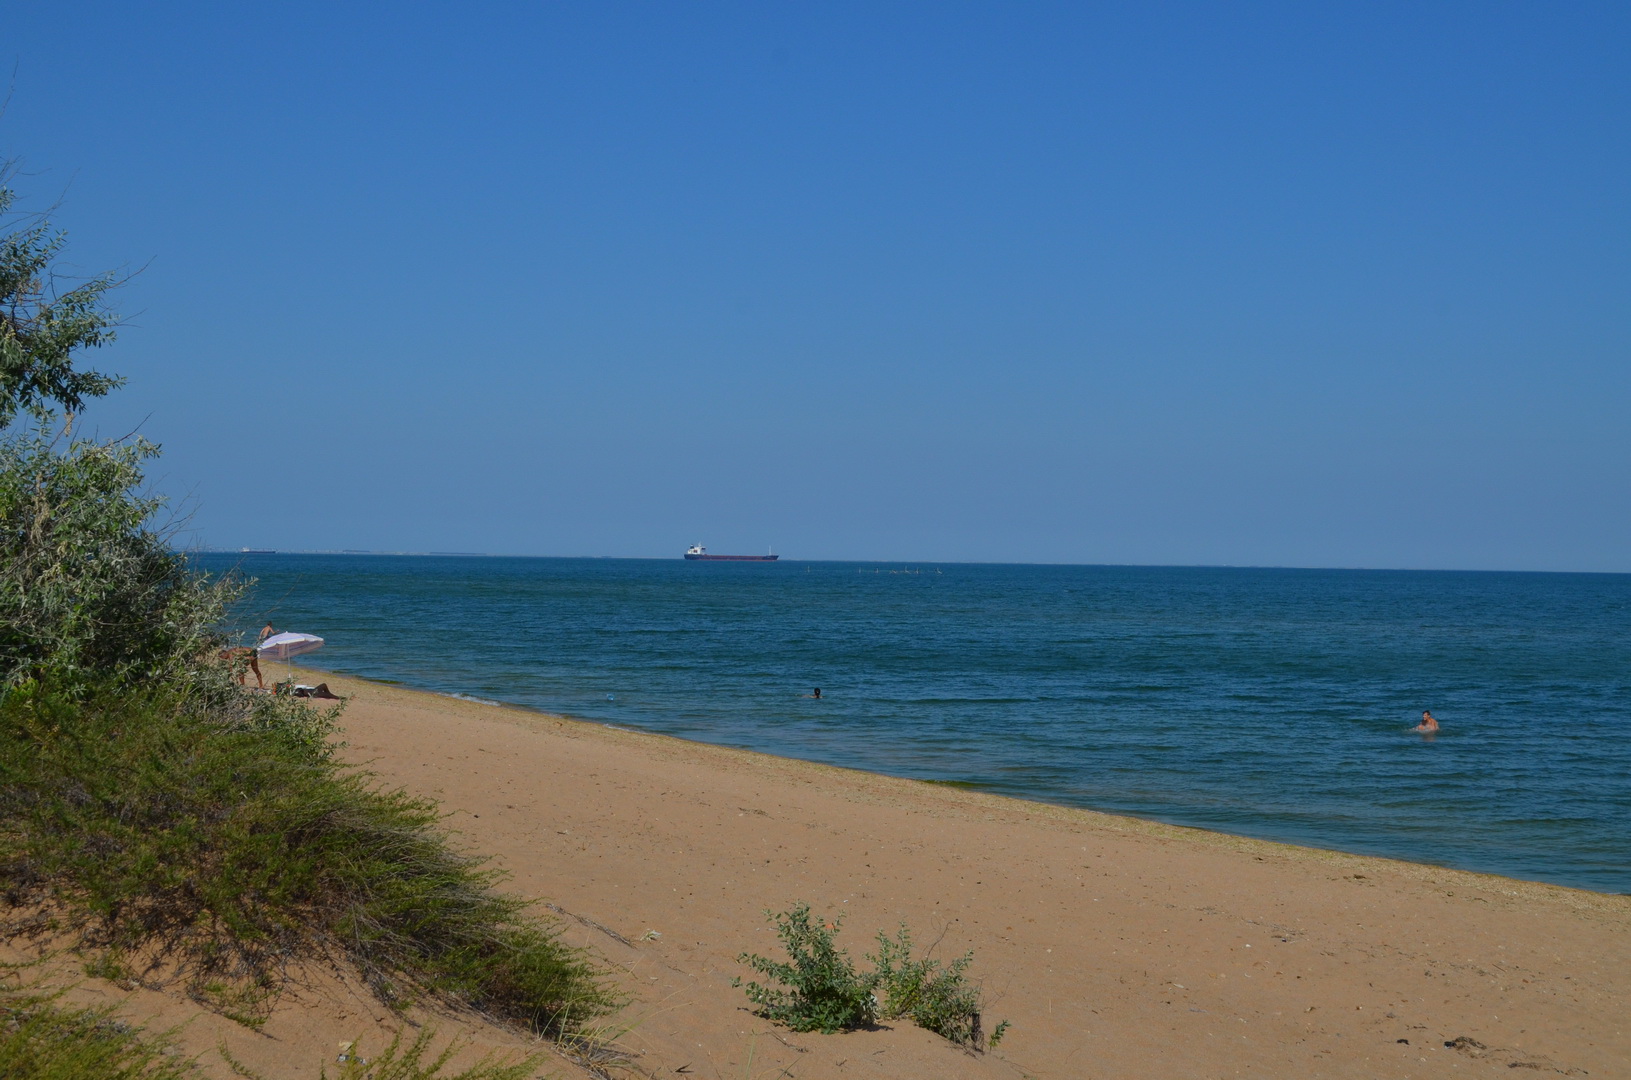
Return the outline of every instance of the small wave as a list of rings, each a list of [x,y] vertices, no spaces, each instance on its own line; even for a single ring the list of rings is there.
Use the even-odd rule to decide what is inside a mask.
[[[899,698],[890,703],[885,698],[886,703],[909,706],[982,705],[1002,705],[1029,704],[1048,699],[1035,695],[1019,697],[925,697]]]
[[[502,706],[502,702],[459,692],[435,692],[439,695],[459,700],[495,706]]]

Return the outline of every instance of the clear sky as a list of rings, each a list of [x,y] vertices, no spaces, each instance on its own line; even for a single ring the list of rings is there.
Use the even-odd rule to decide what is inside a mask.
[[[87,417],[105,435],[138,426],[166,449],[154,479],[189,506],[195,539],[209,546],[675,556],[687,545],[803,558],[1631,570],[1631,5],[1482,2],[1458,4],[216,4],[5,4],[0,59],[17,66],[0,149],[24,160],[27,203],[55,202],[81,268],[146,267],[119,298],[132,323],[95,361],[131,382]]]

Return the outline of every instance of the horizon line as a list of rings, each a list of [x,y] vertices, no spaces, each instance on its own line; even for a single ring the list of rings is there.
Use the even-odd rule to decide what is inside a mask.
[[[782,556],[777,565],[828,563],[870,564],[886,563],[947,566],[1021,566],[1143,569],[1193,569],[1320,571],[1397,573],[1528,574],[1627,576],[1631,571],[1400,567],[1378,566],[1328,566],[1289,564],[1225,563],[1131,563],[872,558],[828,559],[815,558],[803,559]],[[178,551],[181,554],[409,557],[649,561],[664,562],[685,562],[681,556],[580,555],[453,551],[365,549],[297,549],[197,547]]]

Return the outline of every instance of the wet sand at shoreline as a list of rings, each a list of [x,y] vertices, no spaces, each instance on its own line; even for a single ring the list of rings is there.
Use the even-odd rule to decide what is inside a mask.
[[[738,751],[298,669],[301,682],[324,681],[346,697],[344,758],[371,768],[384,783],[440,800],[467,847],[493,856],[512,876],[507,887],[555,907],[569,940],[599,953],[633,1001],[611,1024],[633,1056],[628,1074],[658,1077],[968,1077],[1111,1078],[1511,1076],[1515,1067],[1550,1075],[1631,1076],[1631,899],[1419,865],[1261,842]],[[763,912],[802,902],[844,921],[838,942],[858,958],[902,922],[946,960],[972,949],[987,1001],[984,1028],[1011,1021],[1005,1041],[992,1052],[974,1056],[904,1022],[838,1036],[792,1034],[752,1015],[733,980],[741,951],[778,952]],[[288,997],[258,1036],[227,1033],[239,1056],[269,1077],[310,1076],[333,1055],[334,1033],[378,1011],[338,982]],[[515,1045],[514,1040],[477,1032],[484,1045]]]

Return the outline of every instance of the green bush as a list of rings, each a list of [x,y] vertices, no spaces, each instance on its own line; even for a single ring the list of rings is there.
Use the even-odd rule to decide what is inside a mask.
[[[0,436],[0,887],[14,914],[49,912],[58,925],[126,958],[157,952],[181,964],[195,997],[249,1024],[275,995],[289,958],[343,952],[384,1000],[400,1004],[430,993],[543,1032],[559,1033],[607,1008],[612,1000],[585,956],[560,944],[553,930],[495,888],[497,875],[451,847],[434,803],[375,788],[367,775],[339,767],[332,757],[335,715],[291,699],[242,692],[217,656],[224,613],[242,587],[193,573],[152,523],[163,501],[141,493],[142,464],[157,453],[150,444],[77,442],[61,449],[43,434]]]
[[[398,1005],[431,994],[542,1032],[561,1033],[614,1004],[595,968],[517,899],[499,893],[496,872],[452,847],[435,803],[377,787],[368,775],[339,765],[333,758],[334,713],[237,688],[219,657],[225,614],[244,586],[194,573],[156,522],[165,503],[144,489],[143,467],[159,450],[146,441],[68,441],[76,412],[123,381],[78,365],[84,351],[110,343],[119,322],[104,300],[120,280],[105,274],[59,293],[57,259],[65,240],[44,218],[15,212],[11,164],[0,162],[0,899],[0,931],[75,932],[93,953],[86,968],[109,976],[164,959],[180,967],[195,997],[246,1023],[255,1023],[292,959],[345,956],[383,999]],[[0,1031],[14,1034],[49,1022],[31,1014]]]
[[[165,1036],[150,1036],[115,1019],[110,1008],[73,1008],[61,1006],[56,995],[33,994],[13,988],[0,991],[0,1076],[10,1080],[187,1080],[197,1074],[190,1063],[171,1054],[171,1040]]]
[[[974,959],[971,951],[944,966],[926,954],[920,958],[913,958],[909,930],[903,922],[894,940],[880,931],[877,938],[879,947],[877,954],[867,955],[875,967],[878,988],[882,993],[880,1015],[886,1018],[908,1017],[917,1025],[958,1043],[971,1044],[978,1041],[981,998],[978,989],[965,981],[964,974]]]
[[[31,683],[0,697],[0,879],[13,912],[47,910],[92,946],[116,950],[125,958],[163,954],[178,964],[198,997],[244,1016],[275,994],[281,968],[290,958],[347,955],[384,1000],[402,1005],[430,993],[543,1032],[559,1033],[613,1003],[585,955],[560,943],[554,930],[528,913],[524,901],[496,892],[497,873],[451,847],[434,803],[375,787],[367,774],[338,765],[322,747],[320,718],[293,725],[249,708],[226,714],[201,695],[161,689],[60,694]]]
[[[894,938],[878,933],[878,952],[867,956],[874,969],[861,974],[833,940],[841,921],[826,923],[812,915],[809,905],[801,903],[784,913],[767,912],[791,961],[784,963],[746,952],[737,959],[772,981],[773,985],[746,983],[747,996],[762,1016],[798,1031],[838,1032],[864,1026],[878,1019],[905,1018],[956,1043],[980,1047],[980,990],[966,981],[965,974],[973,959],[972,951],[944,966],[927,955],[914,959],[909,929],[903,924]],[[1004,1022],[993,1032],[992,1045],[999,1041],[1008,1025]]]
[[[105,301],[123,280],[114,274],[97,275],[63,289],[75,274],[57,263],[67,239],[44,215],[19,212],[11,182],[18,172],[15,161],[0,161],[0,693],[32,679],[49,679],[63,691],[110,681],[174,681],[212,660],[223,611],[240,592],[238,584],[193,574],[154,523],[166,502],[144,489],[143,464],[158,455],[157,447],[139,438],[109,442],[69,441],[76,412],[123,383],[123,378],[83,368],[84,353],[113,342],[120,319]]]
[[[141,440],[124,443],[74,442],[61,451],[41,434],[0,437],[0,691],[42,678],[67,691],[97,683],[173,682],[211,664],[220,641],[217,629],[226,607],[240,592],[237,582],[209,580],[188,570],[187,562],[150,523],[163,506],[163,499],[141,494],[143,462],[157,455],[157,448]]]
[[[813,920],[809,905],[802,903],[784,913],[765,912],[776,924],[777,933],[792,962],[784,963],[753,954],[743,954],[737,959],[780,986],[748,982],[745,987],[749,1000],[760,1007],[760,1014],[793,1030],[832,1033],[867,1025],[875,1019],[877,1004],[872,992],[875,979],[858,975],[849,957],[835,946],[833,935],[841,923],[837,919],[829,926]],[[738,978],[732,985],[743,985]]]
[[[55,262],[66,246],[66,235],[53,227],[45,215],[18,211],[11,180],[19,172],[15,160],[0,161],[0,429],[10,425],[20,414],[45,424],[58,408],[71,415],[81,409],[87,399],[101,397],[124,382],[121,378],[77,367],[78,354],[113,342],[119,320],[106,302],[106,295],[124,282],[111,272],[80,281],[79,285],[62,291],[58,285],[74,277]]]

